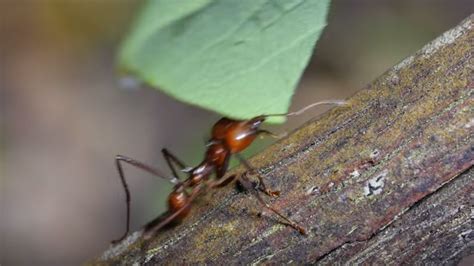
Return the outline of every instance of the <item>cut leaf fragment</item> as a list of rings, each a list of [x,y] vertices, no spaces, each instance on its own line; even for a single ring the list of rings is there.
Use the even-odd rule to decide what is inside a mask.
[[[146,2],[130,34],[123,44],[119,57],[121,69],[133,74],[139,79],[182,101],[203,107],[233,118],[247,118],[262,114],[285,113],[288,109],[294,90],[311,55],[316,42],[326,24],[326,16],[330,0],[195,0],[191,1],[158,0]]]

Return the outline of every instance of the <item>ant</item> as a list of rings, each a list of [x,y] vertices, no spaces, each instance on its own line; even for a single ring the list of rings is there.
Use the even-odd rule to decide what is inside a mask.
[[[250,165],[239,153],[247,148],[258,136],[265,135],[276,138],[280,137],[271,132],[259,128],[268,117],[283,116],[288,117],[298,115],[315,106],[326,104],[345,105],[346,101],[334,100],[313,103],[296,112],[281,114],[262,115],[246,120],[236,120],[224,117],[215,123],[211,131],[211,137],[206,145],[207,149],[203,161],[195,167],[191,168],[186,166],[182,161],[166,149],[162,149],[162,153],[172,173],[172,177],[167,177],[154,168],[141,162],[125,156],[116,155],[115,162],[126,196],[126,232],[118,239],[111,242],[116,243],[121,241],[129,234],[130,220],[130,194],[123,170],[122,163],[130,164],[151,174],[167,180],[175,185],[173,190],[168,197],[168,211],[164,214],[164,218],[156,224],[151,223],[145,226],[145,237],[149,237],[165,226],[174,223],[180,222],[189,214],[191,205],[194,199],[208,188],[217,188],[222,187],[237,179],[245,189],[251,191],[258,201],[265,208],[271,211],[284,220],[285,224],[295,229],[305,236],[307,230],[264,201],[258,192],[262,192],[272,197],[278,197],[281,192],[268,189],[262,177],[257,174],[259,182],[258,187],[254,186],[245,174],[239,176],[233,175],[225,177],[231,155],[235,155],[251,174],[257,172]],[[182,181],[179,180],[175,166],[179,167],[179,170],[188,174],[188,178]],[[215,178],[210,178],[214,172]]]

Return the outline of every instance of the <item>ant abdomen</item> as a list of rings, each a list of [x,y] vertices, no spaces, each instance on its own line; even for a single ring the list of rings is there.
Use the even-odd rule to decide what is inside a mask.
[[[190,209],[190,206],[185,207],[187,203],[188,199],[188,196],[185,190],[181,187],[180,187],[172,191],[168,197],[168,210],[172,213],[174,213],[178,211],[183,208],[184,208],[174,220],[177,221],[183,220],[189,213]]]

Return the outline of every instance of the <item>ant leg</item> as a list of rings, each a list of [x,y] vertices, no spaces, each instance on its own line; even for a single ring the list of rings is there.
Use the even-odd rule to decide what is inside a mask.
[[[212,188],[221,187],[225,186],[231,182],[236,179],[236,175],[233,175],[226,177],[222,179],[215,180],[209,181],[209,187]]]
[[[177,183],[178,181],[177,176],[169,178],[166,177],[157,170],[152,167],[131,158],[121,155],[117,155],[115,159],[115,163],[126,195],[126,230],[123,236],[116,240],[113,240],[112,243],[118,243],[126,237],[129,232],[130,224],[130,204],[131,198],[129,189],[125,177],[122,165],[122,162],[127,163],[145,171],[152,174],[152,175],[166,179],[173,183]]]
[[[184,170],[188,168],[183,162],[165,148],[163,148],[162,151],[163,156],[165,159],[174,176],[178,177],[176,169],[174,167],[173,163],[179,166],[180,168],[180,170]]]
[[[178,217],[182,212],[188,208],[201,191],[202,187],[202,185],[201,185],[194,188],[186,203],[179,209],[173,213],[170,214],[163,220],[156,225],[153,225],[153,222],[149,224],[149,228],[148,226],[145,227],[144,238],[148,239],[154,235],[155,233]]]
[[[252,192],[252,193],[263,206],[279,216],[280,217],[286,221],[286,224],[292,227],[300,232],[301,234],[306,235],[306,230],[301,226],[287,217],[271,206],[262,199],[259,194],[259,191],[253,187],[250,180],[246,178],[243,174],[240,179],[242,185],[248,190]]]
[[[259,135],[266,135],[276,139],[279,139],[284,137],[288,134],[285,132],[279,135],[277,135],[274,133],[270,131],[266,130],[258,130],[257,133]]]
[[[231,157],[230,154],[227,154],[224,159],[224,161],[221,165],[217,165],[215,171],[216,177],[217,179],[221,179],[225,174],[228,169],[230,158]]]
[[[259,181],[260,190],[266,194],[273,197],[277,197],[280,195],[280,191],[273,191],[268,189],[263,179],[259,173],[252,167],[250,165],[239,153],[236,153],[236,156],[243,165],[247,168],[249,172],[254,173],[256,173],[257,177],[258,177]]]

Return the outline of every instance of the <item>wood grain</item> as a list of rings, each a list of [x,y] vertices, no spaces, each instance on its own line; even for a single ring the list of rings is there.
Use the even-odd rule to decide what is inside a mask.
[[[388,71],[349,100],[349,106],[335,108],[290,134],[250,160],[273,188],[283,191],[278,199],[266,199],[273,205],[306,227],[310,235],[304,237],[291,228],[281,224],[276,216],[265,212],[261,218],[256,215],[262,210],[249,193],[240,192],[232,186],[212,191],[197,200],[191,215],[183,224],[159,234],[151,241],[144,241],[138,231],[117,246],[113,246],[91,264],[220,264],[341,263],[392,264],[421,262],[455,264],[460,258],[474,252],[472,219],[474,211],[473,194],[474,182],[472,166],[474,161],[474,84],[473,49],[474,45],[473,14],[470,17]],[[243,173],[243,168],[236,168],[232,173]]]

